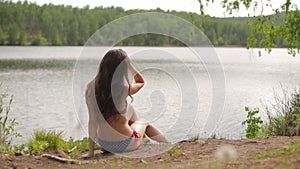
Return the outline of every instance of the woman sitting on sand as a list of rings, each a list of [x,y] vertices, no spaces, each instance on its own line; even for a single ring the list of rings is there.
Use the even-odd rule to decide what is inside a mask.
[[[89,158],[94,156],[94,145],[96,141],[104,150],[115,153],[136,150],[141,144],[142,138],[146,136],[158,142],[168,142],[164,135],[156,128],[152,125],[146,122],[138,120],[135,112],[131,104],[133,100],[132,96],[140,90],[144,85],[144,80],[141,74],[135,69],[125,51],[119,49],[115,49],[107,52],[101,61],[97,75],[87,86],[86,93],[86,101],[89,113],[89,137],[90,149],[88,154]],[[132,73],[135,83],[130,83],[128,76],[129,71]]]

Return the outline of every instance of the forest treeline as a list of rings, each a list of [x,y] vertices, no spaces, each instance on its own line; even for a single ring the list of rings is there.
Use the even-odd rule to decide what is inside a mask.
[[[83,45],[94,32],[109,22],[126,15],[141,12],[153,11],[162,12],[178,16],[191,22],[201,29],[215,46],[224,46],[228,45],[243,46],[247,46],[247,39],[249,32],[247,22],[247,18],[218,18],[201,16],[195,13],[168,11],[164,11],[160,9],[152,10],[125,10],[120,7],[103,7],[89,8],[89,6],[79,8],[70,6],[47,4],[40,6],[34,3],[30,3],[26,1],[22,2],[15,2],[0,0],[0,45]],[[182,46],[182,43],[175,39],[161,35],[153,34],[141,34],[123,40],[117,45],[132,46]],[[165,22],[157,26],[163,27],[171,23]],[[139,22],[136,22],[136,26],[138,27]],[[170,27],[166,27],[168,30]],[[180,27],[175,29],[181,29]]]

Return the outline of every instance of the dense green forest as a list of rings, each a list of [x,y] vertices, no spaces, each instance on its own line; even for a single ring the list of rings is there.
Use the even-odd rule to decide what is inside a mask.
[[[203,30],[214,45],[219,46],[233,45],[238,46],[246,46],[249,32],[247,22],[247,18],[222,18],[206,17],[193,13],[170,11],[164,11],[160,9],[152,10],[125,10],[120,7],[108,7],[110,8],[97,7],[92,9],[87,6],[83,8],[78,8],[70,6],[48,4],[39,7],[36,3],[20,2],[14,3],[10,1],[0,0],[0,45],[83,45],[90,36],[98,29],[109,22],[126,15],[141,12],[154,11],[163,12],[181,17],[193,23],[198,27]],[[152,34],[143,34],[127,38],[117,45],[138,46],[179,46],[183,45],[178,40],[160,35]],[[157,25],[162,27],[165,25]],[[169,24],[167,22],[163,24]]]

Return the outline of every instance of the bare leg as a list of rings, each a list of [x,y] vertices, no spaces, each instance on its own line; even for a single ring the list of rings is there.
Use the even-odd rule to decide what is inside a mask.
[[[136,121],[135,121],[130,127],[138,133],[140,134],[141,138],[137,139],[133,139],[129,145],[128,144],[127,150],[134,150],[140,146],[142,142],[142,138],[146,136],[146,135],[152,139],[159,142],[170,143],[160,131],[152,125],[147,122],[140,120]]]
[[[136,112],[133,107],[131,103],[128,107],[128,114],[127,119],[129,119],[128,124],[130,126],[135,122],[138,120],[138,116],[137,116]],[[147,139],[146,134],[144,134],[144,138],[145,138]],[[142,125],[142,124],[143,123],[139,124]],[[147,140],[145,141],[147,142]]]
[[[128,124],[130,125],[132,129],[136,131],[142,136],[146,138],[148,137],[156,141],[161,142],[169,142],[161,132],[155,127],[151,124],[147,122],[143,121],[138,121],[138,118],[136,113],[132,105],[130,104],[128,107],[128,115],[127,117],[129,120]]]
[[[146,129],[148,125],[148,123],[144,121],[140,120],[136,121],[131,125],[131,127],[132,129],[136,131],[136,132],[140,134],[140,135],[142,138],[145,134]]]
[[[146,135],[150,138],[154,140],[159,142],[163,142],[167,143],[169,142],[163,134],[155,127],[151,124],[143,121],[135,121],[131,126],[132,129],[138,132],[141,136],[145,136]]]
[[[145,132],[147,136],[156,141],[160,142],[169,143],[169,142],[163,134],[155,127],[151,124],[148,124],[146,128],[146,131]]]
[[[130,127],[135,131],[142,137],[137,139],[136,138],[132,139],[132,140],[129,145],[128,144],[127,150],[134,150],[138,148],[141,144],[142,142],[142,138],[144,137],[147,125],[147,123],[145,123],[142,121],[137,121],[133,122],[131,126]]]

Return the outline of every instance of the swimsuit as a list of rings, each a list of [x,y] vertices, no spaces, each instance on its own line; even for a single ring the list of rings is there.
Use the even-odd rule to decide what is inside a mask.
[[[124,140],[120,141],[106,141],[99,138],[96,138],[97,143],[104,149],[107,151],[114,153],[119,153],[124,152],[129,144],[133,138],[137,139],[140,138],[139,134],[135,131],[133,131],[133,134],[128,138]]]
[[[96,138],[97,143],[104,149],[107,151],[114,153],[117,153],[124,152],[133,138],[137,139],[140,138],[139,134],[135,131],[133,131],[132,135],[128,138],[124,140],[118,141],[106,141],[99,138]],[[122,114],[125,114],[127,111],[127,100],[125,103],[125,109],[122,111],[118,113]]]

